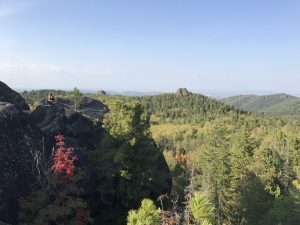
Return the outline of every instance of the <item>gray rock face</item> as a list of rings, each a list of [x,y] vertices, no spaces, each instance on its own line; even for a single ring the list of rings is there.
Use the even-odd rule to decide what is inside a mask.
[[[23,98],[16,92],[11,89],[4,83],[0,81],[0,101],[5,102],[11,103],[15,105],[18,109],[23,110],[29,110],[29,106],[28,106]]]
[[[80,103],[79,110],[82,114],[91,119],[101,119],[103,116],[108,110],[106,106],[101,102],[91,98],[87,97],[81,97]]]
[[[0,178],[0,220],[5,222],[14,223],[17,216],[18,206],[18,199],[22,196],[24,196],[30,193],[33,182],[32,159],[32,153],[41,148],[41,137],[39,136],[39,132],[32,124],[27,116],[18,109],[15,105],[8,103],[0,102]]]
[[[42,131],[44,136],[49,137],[53,137],[58,134],[62,134],[72,143],[73,147],[89,148],[92,149],[94,148],[100,139],[101,131],[104,129],[99,125],[94,125],[92,121],[84,116],[80,113],[73,110],[59,100],[56,104],[52,106],[42,105],[37,106],[35,110],[31,114],[31,118],[34,124]]]
[[[179,88],[176,93],[176,95],[181,96],[188,96],[192,94],[185,88]]]
[[[97,91],[97,94],[102,95],[107,95],[107,93],[103,90],[99,90],[101,91]]]
[[[79,101],[79,107],[77,108],[77,112],[78,112],[87,118],[93,120],[100,120],[104,117],[103,116],[108,110],[106,106],[103,103],[92,98],[83,96],[79,98],[78,103]],[[70,111],[74,111],[74,104],[71,100],[58,97],[57,96],[55,106],[62,106]],[[35,103],[34,104],[34,108],[37,108],[36,109],[41,106],[47,106],[49,107],[46,99],[44,99]]]

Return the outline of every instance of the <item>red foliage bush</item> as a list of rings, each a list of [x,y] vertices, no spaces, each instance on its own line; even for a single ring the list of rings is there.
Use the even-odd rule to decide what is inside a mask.
[[[66,148],[65,145],[65,140],[63,135],[58,135],[56,136],[55,137],[56,143],[56,147],[55,152],[53,158],[53,168],[56,174],[67,177],[74,173],[75,169],[74,161],[78,158],[73,154],[74,148]]]
[[[90,216],[90,214],[88,210],[80,210],[82,211],[77,211],[75,216],[76,220],[77,221],[79,225],[84,225],[88,223]]]

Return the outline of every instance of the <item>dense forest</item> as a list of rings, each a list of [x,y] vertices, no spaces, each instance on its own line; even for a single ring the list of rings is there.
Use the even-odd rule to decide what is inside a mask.
[[[108,106],[109,110],[103,121],[107,134],[96,150],[89,152],[88,157],[90,173],[95,174],[98,184],[97,190],[101,192],[111,190],[118,198],[117,204],[110,208],[99,209],[98,217],[86,219],[83,224],[120,224],[153,225],[158,224],[245,225],[295,225],[300,224],[300,129],[298,121],[280,119],[246,112],[199,94],[187,94],[189,95],[165,94],[154,96],[132,97],[89,94],[88,96],[99,100]],[[167,161],[172,177],[172,187],[170,193],[164,193],[164,175],[153,170],[153,162],[157,161],[157,151],[154,144],[162,151]],[[22,95],[33,106],[34,101],[45,98],[45,92],[27,92]],[[86,205],[77,199],[72,199],[76,207],[86,209]],[[63,97],[72,96],[73,93],[55,92]],[[34,212],[33,216],[38,214],[43,219],[43,212]],[[23,208],[28,216],[28,202]],[[31,198],[30,204],[36,204],[36,198]],[[107,166],[107,161],[112,161],[114,166]]]
[[[223,99],[220,100],[227,104],[229,104],[243,110],[249,111],[257,113],[261,113],[278,117],[290,119],[299,119],[300,111],[300,98],[293,96],[285,94],[276,94],[272,95],[259,96],[255,95],[248,95],[234,96]]]

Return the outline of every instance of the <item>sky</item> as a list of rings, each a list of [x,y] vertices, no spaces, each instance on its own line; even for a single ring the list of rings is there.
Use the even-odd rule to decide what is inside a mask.
[[[80,89],[99,90],[173,91],[182,86],[197,91],[205,90],[243,92],[247,91],[255,93],[259,91],[299,93],[300,69],[300,1],[296,0],[176,0],[9,0],[0,0],[0,80],[6,83],[13,88],[38,89],[46,88],[71,89],[75,86]]]

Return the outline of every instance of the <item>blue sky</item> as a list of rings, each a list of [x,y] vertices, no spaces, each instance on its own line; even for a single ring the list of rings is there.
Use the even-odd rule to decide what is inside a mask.
[[[209,0],[205,1],[197,0],[89,0],[0,0],[0,79],[14,88],[57,88],[70,89],[76,86],[82,89],[174,91],[179,87],[186,87],[193,90],[206,90],[247,91],[298,92],[300,77],[300,1],[264,0]]]

